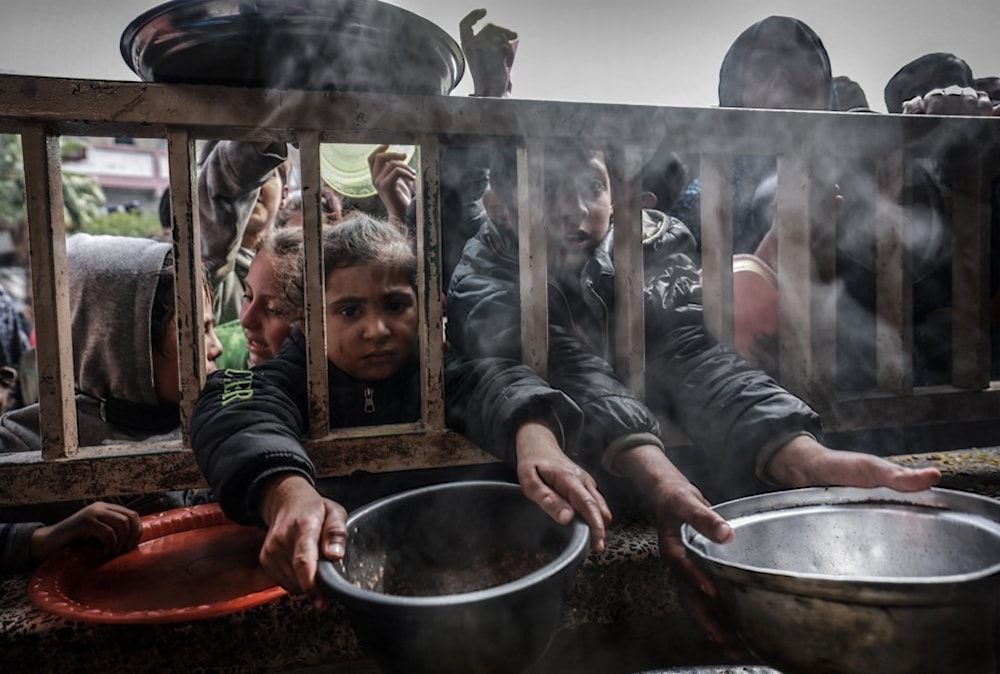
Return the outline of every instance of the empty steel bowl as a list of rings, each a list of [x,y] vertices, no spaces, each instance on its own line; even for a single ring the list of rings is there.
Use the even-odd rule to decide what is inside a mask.
[[[991,498],[944,489],[902,494],[888,489],[812,488],[753,496],[718,505],[715,509],[735,527],[735,539],[728,544],[715,544],[685,525],[682,534],[689,553],[716,581],[722,601],[747,647],[763,662],[788,674],[928,674],[948,672],[984,674],[997,672],[997,640],[1000,599],[1000,502]]]
[[[445,31],[424,18],[389,3],[370,0],[172,0],[140,14],[126,27],[120,41],[121,55],[130,68],[145,81],[249,87],[433,95],[447,95],[462,78],[466,64],[460,47]]]
[[[574,581],[576,570],[588,552],[589,530],[581,520],[562,527],[521,494],[519,486],[503,482],[469,481],[428,486],[385,498],[357,510],[349,517],[347,552],[342,563],[320,562],[319,582],[328,594],[343,604],[365,652],[383,671],[421,674],[514,673],[523,672],[543,654],[562,620],[563,603]]]

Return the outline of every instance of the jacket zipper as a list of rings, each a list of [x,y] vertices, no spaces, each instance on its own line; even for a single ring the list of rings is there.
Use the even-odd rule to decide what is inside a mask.
[[[375,411],[374,392],[371,386],[366,385],[364,388],[364,413],[374,413]]]
[[[590,279],[587,279],[587,289],[600,305],[603,313],[602,320],[602,324],[605,337],[604,340],[604,350],[603,359],[610,361],[610,349],[611,345],[609,319],[609,308],[601,295],[596,290],[594,282]]]

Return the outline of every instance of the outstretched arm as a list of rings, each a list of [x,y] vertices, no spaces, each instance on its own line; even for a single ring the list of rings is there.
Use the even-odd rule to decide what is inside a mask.
[[[475,83],[473,96],[492,97],[508,97],[512,89],[511,72],[518,43],[518,35],[514,31],[489,23],[475,34],[473,26],[487,14],[486,9],[475,9],[468,14],[460,21],[460,41]]]

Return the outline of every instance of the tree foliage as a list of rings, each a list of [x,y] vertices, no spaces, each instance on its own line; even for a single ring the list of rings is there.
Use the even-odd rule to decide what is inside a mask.
[[[0,134],[0,226],[9,229],[20,229],[26,221],[25,184],[22,147],[19,134]],[[91,176],[63,171],[62,179],[63,185],[64,215],[67,231],[80,231],[85,229],[104,213],[106,201],[103,189]]]

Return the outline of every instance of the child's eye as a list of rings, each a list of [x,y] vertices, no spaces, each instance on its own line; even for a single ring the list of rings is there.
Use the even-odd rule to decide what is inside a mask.
[[[387,310],[392,313],[397,314],[404,312],[408,308],[408,304],[398,301],[391,301],[386,306]]]
[[[245,292],[242,296],[242,302],[244,305],[252,303],[254,297],[250,294]]]
[[[266,314],[270,317],[280,317],[283,315],[283,311],[280,306],[268,304],[265,308]]]
[[[358,307],[353,306],[349,306],[341,309],[339,313],[346,318],[353,318],[357,317],[360,313]]]
[[[595,179],[590,182],[589,187],[590,192],[595,195],[601,194],[605,188],[604,182],[598,179]]]

